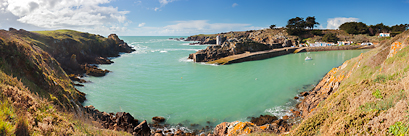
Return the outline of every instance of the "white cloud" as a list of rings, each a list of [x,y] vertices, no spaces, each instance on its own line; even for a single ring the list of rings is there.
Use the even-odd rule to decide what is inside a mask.
[[[341,25],[346,22],[356,22],[360,19],[356,18],[349,17],[351,18],[339,17],[338,17],[336,18],[329,18],[327,21],[327,29],[338,29],[340,25]]]
[[[137,26],[142,27],[147,23],[141,23]]]
[[[169,3],[175,1],[173,0],[159,0],[160,4],[163,6],[167,5]]]
[[[127,22],[126,14],[130,11],[119,11],[118,9],[111,6],[101,6],[101,4],[106,4],[110,3],[110,0],[0,0],[0,10],[4,8],[4,12],[10,13],[18,18],[14,21],[17,21],[21,23],[35,26],[40,28],[55,29],[66,28],[80,30],[90,29],[95,30],[98,28],[102,28],[101,25],[107,28],[111,28],[114,26],[118,27],[122,24]],[[123,29],[110,29],[113,30],[125,30]]]
[[[155,6],[154,11],[162,11],[159,9],[170,3],[175,1],[177,0],[159,0],[159,2],[161,6],[160,7],[156,7]]]
[[[136,28],[136,32],[138,32],[132,35],[146,35],[156,36],[158,35],[167,36],[176,35],[174,36],[189,35],[200,34],[209,33],[213,33],[226,32],[233,31],[248,30],[261,29],[261,27],[255,27],[250,25],[252,24],[246,24],[224,23],[209,23],[208,20],[191,20],[187,21],[176,21],[175,24],[169,25],[162,27],[144,27]]]
[[[232,7],[235,7],[239,5],[236,3],[234,3],[233,2]]]

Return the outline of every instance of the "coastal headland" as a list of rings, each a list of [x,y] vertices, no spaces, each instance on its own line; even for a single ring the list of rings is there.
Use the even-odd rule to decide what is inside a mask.
[[[371,41],[364,41],[371,43],[366,45],[357,42],[363,42],[358,40],[345,42],[346,41],[340,41],[341,46],[333,43],[326,43],[313,38],[321,37],[318,35],[314,35],[313,31],[311,31],[302,35],[298,36],[289,35],[285,29],[280,28],[276,29],[268,29],[249,31],[233,32],[205,35],[197,35],[186,38],[186,41],[199,41],[191,44],[211,44],[206,49],[197,51],[196,53],[190,54],[188,58],[193,60],[195,62],[205,62],[211,64],[215,64],[222,65],[242,62],[247,61],[264,59],[278,56],[292,53],[303,52],[323,51],[340,50],[370,49],[375,47],[374,43],[378,44],[380,39],[373,37],[367,38]],[[355,39],[354,35],[345,34],[343,31],[331,30],[322,30],[321,34],[331,34],[335,33],[341,36],[345,36],[345,39]],[[216,45],[216,36],[220,36],[221,45]],[[306,43],[300,43],[302,42],[308,42]],[[349,45],[344,45],[346,43]]]

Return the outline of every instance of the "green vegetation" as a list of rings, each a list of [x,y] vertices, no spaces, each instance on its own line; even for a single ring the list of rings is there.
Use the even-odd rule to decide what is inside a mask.
[[[371,36],[373,36],[380,33],[391,33],[391,36],[394,36],[401,33],[405,31],[409,28],[409,24],[399,24],[389,27],[391,26],[387,26],[382,23],[381,23],[374,25],[367,26],[365,23],[359,22],[346,22],[339,27],[340,30],[343,30],[350,34],[367,34]]]
[[[389,109],[393,107],[396,103],[397,102],[403,99],[406,99],[405,93],[401,92],[390,96],[385,99],[382,99],[384,97],[380,94],[381,93],[376,91],[373,93],[374,97],[378,98],[383,100],[381,100],[372,102],[365,103],[365,104],[360,106],[360,109],[364,111],[384,111]]]
[[[382,94],[378,88],[377,90],[372,93],[373,96],[379,99],[382,99],[383,98]]]
[[[322,41],[326,42],[330,42],[337,43],[338,39],[339,40],[336,35],[332,33],[327,33],[329,34],[325,34],[322,39]]]
[[[317,23],[316,20],[315,16],[311,17],[310,16],[306,18],[305,21],[305,25],[306,27],[311,29],[311,30],[317,25],[319,25],[318,21]]]
[[[365,24],[361,22],[347,22],[345,23],[340,26],[339,27],[340,30],[343,30],[350,34],[366,34],[368,30],[368,26]]]
[[[304,19],[300,17],[295,17],[297,18],[293,18],[289,20],[288,21],[286,26],[287,30],[287,33],[291,35],[299,35],[303,33],[306,27],[306,23]]]
[[[269,28],[271,29],[274,29],[276,26],[274,23],[272,26],[271,24]]]
[[[308,28],[312,30],[316,25],[320,25],[319,24],[316,20],[315,16],[311,17],[311,15],[304,20],[304,18],[298,17],[292,18],[289,20],[288,21],[286,26],[287,28],[287,33],[291,35],[302,35],[300,34],[305,33],[305,28]]]
[[[14,131],[14,127],[16,116],[14,109],[11,105],[12,104],[9,104],[7,100],[1,100],[0,103],[0,135],[3,136],[8,135],[12,135]],[[2,97],[1,99],[3,99]]]
[[[404,135],[409,133],[409,129],[408,124],[405,124],[400,121],[398,123],[397,121],[394,125],[390,126],[388,131],[390,135],[391,134],[397,136],[404,136]]]

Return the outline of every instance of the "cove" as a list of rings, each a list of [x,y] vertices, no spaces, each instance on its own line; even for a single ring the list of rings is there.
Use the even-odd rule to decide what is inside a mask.
[[[112,72],[103,77],[84,77],[92,83],[86,83],[84,87],[76,87],[86,94],[87,100],[83,105],[94,105],[99,111],[112,112],[118,112],[123,111],[131,113],[137,119],[150,121],[153,116],[164,116],[167,124],[176,124],[181,123],[185,125],[196,124],[203,126],[214,126],[222,122],[241,121],[247,121],[249,116],[258,116],[263,113],[282,117],[297,102],[292,98],[300,92],[309,90],[331,69],[340,65],[345,61],[359,55],[368,50],[352,50],[297,53],[256,61],[252,61],[223,66],[207,65],[199,63],[194,63],[186,59],[188,55],[206,47],[206,45],[188,45],[189,42],[169,40],[168,37],[120,37],[137,51],[113,59],[114,63],[110,65],[100,65],[99,68],[111,70]],[[306,56],[310,57],[314,60],[304,61]]]

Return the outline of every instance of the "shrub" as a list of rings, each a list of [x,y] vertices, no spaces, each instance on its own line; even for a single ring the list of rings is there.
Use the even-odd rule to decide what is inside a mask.
[[[388,133],[394,135],[399,136],[403,135],[402,136],[409,133],[409,131],[408,126],[403,123],[399,121],[400,122],[397,122],[393,125],[389,127]]]
[[[331,33],[327,33],[329,34],[325,34],[322,39],[324,42],[330,42],[337,43],[338,39],[338,38],[335,34]]]
[[[377,98],[382,99],[383,98],[382,94],[378,88],[377,90],[372,93],[373,96]]]
[[[386,82],[387,78],[387,76],[383,75],[379,75],[375,78],[374,82],[376,82],[381,83]]]
[[[16,126],[15,135],[18,136],[27,136],[31,135],[29,133],[28,124],[26,120],[22,117],[20,117]]]

